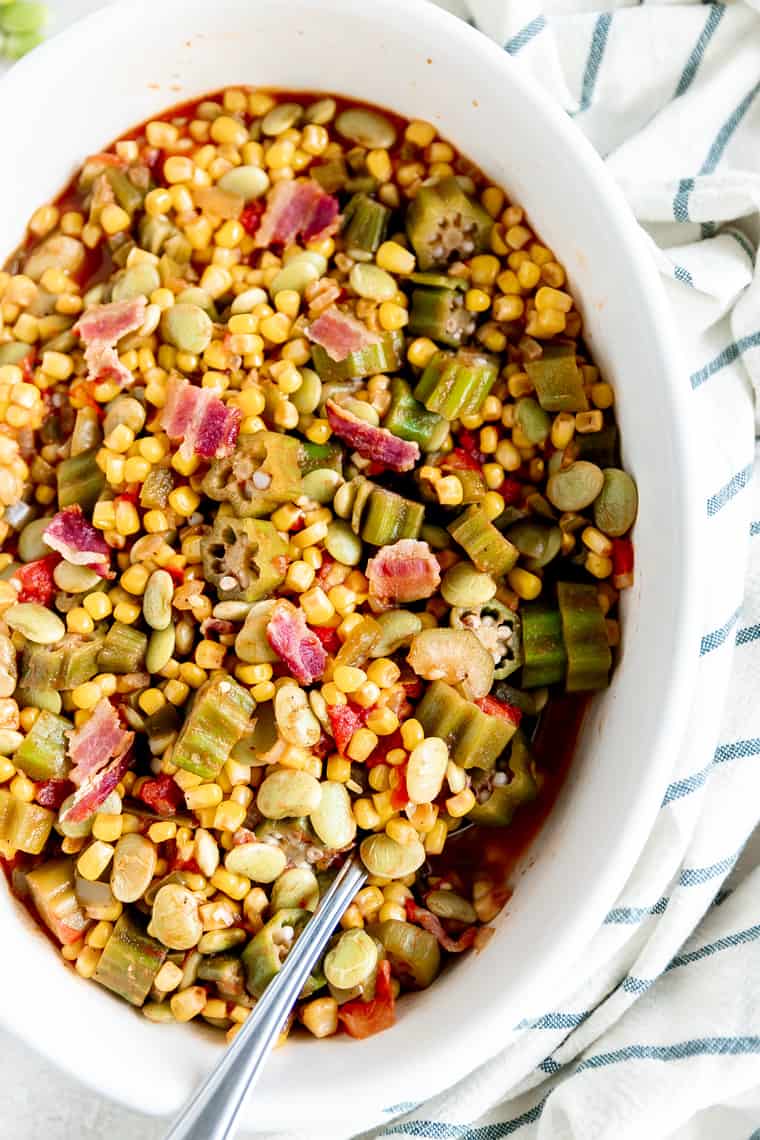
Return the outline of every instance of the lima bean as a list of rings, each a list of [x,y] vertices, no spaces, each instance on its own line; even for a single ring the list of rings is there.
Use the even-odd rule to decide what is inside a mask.
[[[203,926],[200,918],[198,901],[195,895],[186,888],[177,884],[167,884],[159,889],[154,899],[148,933],[170,949],[181,950],[188,950],[197,945],[203,933]]]
[[[146,670],[150,673],[158,673],[164,668],[171,658],[175,650],[176,636],[174,626],[170,624],[164,630],[154,630],[149,639],[146,652],[145,663]]]
[[[606,534],[612,537],[620,537],[628,531],[635,521],[638,507],[638,494],[636,484],[629,474],[621,469],[609,468],[603,470],[604,482],[602,489],[594,503],[594,517],[595,525]]]
[[[289,743],[305,749],[313,748],[321,737],[321,727],[310,707],[306,691],[297,684],[282,684],[275,693],[274,702],[275,717],[280,735]]]
[[[434,890],[427,895],[425,900],[429,910],[438,917],[444,919],[451,919],[470,924],[477,922],[477,914],[471,903],[466,899],[450,890]]]
[[[157,861],[156,847],[149,839],[137,833],[128,833],[120,838],[116,845],[113,857],[110,880],[112,893],[117,900],[127,903],[134,902],[142,896],[153,879]]]
[[[254,604],[249,611],[243,626],[237,635],[235,642],[235,651],[238,657],[244,662],[254,664],[275,662],[278,658],[268,641],[266,631],[274,609],[275,599],[265,599]]]
[[[148,297],[161,286],[161,279],[158,269],[152,264],[148,262],[140,262],[126,269],[113,285],[112,294],[112,300],[117,301],[127,300],[142,296]]]
[[[316,411],[322,395],[322,385],[319,376],[312,368],[300,368],[302,380],[300,387],[289,398],[301,415],[309,415]]]
[[[202,353],[211,341],[213,327],[210,317],[200,306],[193,304],[174,304],[162,314],[161,328],[164,339],[179,350],[187,353],[196,354]]]
[[[548,500],[559,511],[581,511],[592,503],[602,490],[604,479],[602,471],[597,465],[580,459],[569,466],[554,473],[548,479],[546,493]]]
[[[321,785],[321,798],[318,807],[311,812],[310,820],[317,835],[328,848],[339,850],[353,842],[356,834],[356,823],[352,812],[350,796],[344,784],[333,781],[324,781]]]
[[[359,296],[379,302],[390,300],[394,297],[397,290],[397,284],[391,275],[379,267],[369,264],[357,263],[352,267],[349,277],[349,284]]]
[[[403,610],[391,610],[377,615],[375,619],[381,627],[381,636],[370,651],[370,657],[387,657],[411,641],[414,636],[422,630],[422,622],[418,614]]]
[[[302,867],[291,867],[282,872],[274,883],[271,894],[270,907],[273,913],[283,909],[298,908],[312,911],[316,909],[320,896],[319,886],[316,876],[310,868]]]
[[[343,483],[342,476],[332,468],[321,468],[309,472],[303,477],[302,484],[303,494],[313,501],[321,503],[331,503],[339,486]]]
[[[363,547],[361,540],[346,521],[340,519],[329,522],[324,542],[325,548],[332,557],[344,565],[357,566],[361,560]]]
[[[278,293],[284,290],[292,290],[302,294],[309,285],[318,279],[320,275],[316,267],[312,263],[298,259],[291,262],[278,271],[272,279],[269,286],[270,294],[273,298]]]
[[[389,120],[379,113],[370,109],[357,107],[341,112],[335,121],[337,131],[351,141],[368,149],[389,149],[395,141],[396,133],[394,126]]]
[[[174,593],[174,582],[169,572],[163,569],[154,570],[148,580],[143,597],[142,608],[146,623],[154,630],[159,631],[165,630],[171,624],[172,610],[172,600]]]
[[[451,606],[474,607],[485,604],[495,596],[497,588],[495,580],[488,574],[477,570],[471,562],[463,561],[455,564],[446,571],[441,582],[441,593],[445,601]]]
[[[259,167],[248,165],[242,165],[225,172],[217,182],[218,187],[225,191],[239,195],[247,202],[260,197],[268,190],[270,182],[269,178],[265,171]]]
[[[65,625],[59,616],[44,606],[36,603],[15,603],[5,611],[4,618],[9,626],[36,644],[47,645],[60,640],[65,635]]]
[[[417,840],[401,845],[384,833],[376,833],[365,838],[360,845],[360,854],[363,862],[369,873],[383,878],[394,879],[403,878],[419,869],[425,860],[426,854],[423,844]]]
[[[63,560],[54,566],[53,579],[58,588],[67,593],[76,594],[87,592],[103,581],[102,577],[93,570],[86,566],[74,565]]]
[[[287,858],[281,848],[271,843],[255,840],[250,842],[234,846],[225,856],[225,867],[231,872],[242,875],[256,883],[270,883],[277,879],[286,868]]]
[[[266,777],[258,789],[257,798],[257,806],[262,815],[273,820],[309,815],[319,807],[322,795],[322,787],[315,777],[304,771],[293,769],[284,769],[275,772]]]
[[[336,945],[325,956],[323,967],[325,977],[330,985],[342,989],[349,989],[360,984],[368,978],[376,968],[379,954],[375,941],[362,929],[350,929],[341,934]]]
[[[22,562],[30,562],[44,557],[50,553],[51,549],[43,539],[43,533],[52,520],[50,515],[42,518],[34,519],[26,525],[19,535],[18,546],[18,555]]]

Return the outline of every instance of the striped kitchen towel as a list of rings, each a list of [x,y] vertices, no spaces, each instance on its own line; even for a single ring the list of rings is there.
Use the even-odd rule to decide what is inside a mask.
[[[688,734],[673,770],[651,838],[628,883],[579,963],[562,1001],[505,1032],[502,1052],[447,1092],[424,1104],[389,1107],[381,1121],[363,1122],[366,1137],[424,1137],[433,1140],[618,1140],[760,1140],[760,1000],[760,844],[748,842],[760,819],[760,467],[755,462],[754,387],[760,384],[760,279],[755,271],[760,192],[760,3],[614,3],[602,11],[593,11],[593,0],[563,0],[543,7],[539,0],[466,0],[450,0],[445,4],[476,24],[546,87],[604,156],[648,236],[674,311],[692,389],[690,428],[705,456],[696,494],[703,504],[702,556],[708,567],[699,678]],[[352,1135],[356,1121],[329,1129],[330,1140]]]

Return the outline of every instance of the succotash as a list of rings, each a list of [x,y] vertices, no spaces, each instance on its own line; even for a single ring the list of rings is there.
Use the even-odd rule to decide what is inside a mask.
[[[26,240],[0,274],[0,847],[10,879],[78,973],[122,996],[155,1022],[201,1018],[233,1036],[285,958],[346,853],[357,845],[369,873],[293,1014],[312,1034],[363,1037],[392,1025],[398,992],[429,986],[447,957],[484,944],[507,891],[490,861],[457,867],[458,832],[505,827],[547,787],[530,745],[538,714],[555,693],[589,693],[608,685],[618,633],[618,592],[632,583],[636,487],[620,466],[613,389],[590,360],[564,268],[514,204],[430,126],[341,100],[230,89],[157,118],[88,160],[58,201],[34,211]]]

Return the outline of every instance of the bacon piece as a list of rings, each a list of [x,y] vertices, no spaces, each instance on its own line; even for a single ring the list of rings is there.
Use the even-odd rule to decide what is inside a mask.
[[[90,777],[80,786],[67,810],[58,817],[64,822],[81,822],[93,815],[117,786],[132,764],[134,757],[131,747],[135,734],[131,732],[125,732],[121,750],[106,767],[96,774]]]
[[[329,399],[326,403],[327,418],[333,433],[361,455],[397,472],[405,472],[413,469],[420,455],[419,445],[415,442],[403,440],[384,428],[371,425]]]
[[[367,565],[366,574],[369,581],[369,600],[371,608],[377,612],[390,608],[397,604],[420,600],[432,596],[440,582],[440,567],[426,542],[410,539],[402,539],[391,545],[380,549]]]
[[[320,315],[307,329],[307,336],[313,341],[323,347],[332,360],[340,363],[351,353],[379,342],[379,335],[373,332],[361,321],[351,314],[342,311],[333,305]]]
[[[166,402],[161,413],[160,422],[170,439],[182,441],[178,454],[189,460],[195,454],[208,458],[219,458],[229,455],[234,449],[240,427],[241,415],[240,410],[226,406],[211,389],[199,387],[174,374],[169,380]]]
[[[327,662],[327,654],[319,638],[307,625],[303,611],[284,599],[279,599],[276,603],[267,630],[267,637],[270,645],[285,663],[293,676],[302,684],[311,684],[322,676]]]
[[[110,549],[103,536],[84,516],[80,505],[72,505],[58,512],[42,534],[45,543],[60,554],[71,564],[85,566],[94,570],[102,577],[107,577],[110,557]]]
[[[95,707],[91,715],[82,727],[72,731],[69,738],[69,753],[73,766],[68,778],[77,785],[82,785],[85,780],[99,771],[120,749],[126,736],[131,739],[133,734],[128,733],[123,729],[115,708],[107,698],[102,698]]]
[[[147,301],[143,295],[132,299],[92,306],[82,315],[73,330],[78,332],[85,344],[85,361],[88,367],[88,380],[98,380],[113,374],[123,385],[133,381],[132,373],[120,361],[115,346],[121,337],[140,328],[144,322]]]
[[[254,241],[257,248],[262,248],[274,243],[287,245],[300,236],[307,241],[320,235],[328,236],[337,230],[339,219],[339,207],[337,199],[325,193],[316,181],[309,179],[300,181],[278,181],[267,195],[267,206],[255,235]]]
[[[75,787],[67,778],[55,778],[39,782],[35,786],[35,802],[43,807],[57,811],[68,796],[75,791]]]
[[[477,937],[479,927],[470,925],[456,940],[447,934],[439,918],[427,909],[420,907],[411,899],[407,899],[405,903],[408,921],[422,927],[434,935],[442,948],[452,953],[459,953],[471,947]]]

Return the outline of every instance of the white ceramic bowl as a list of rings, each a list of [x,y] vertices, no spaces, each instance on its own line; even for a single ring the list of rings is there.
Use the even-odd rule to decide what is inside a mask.
[[[248,1111],[248,1125],[260,1129],[354,1117],[358,1130],[367,1110],[420,1099],[452,1083],[497,1051],[506,1030],[525,1015],[544,1011],[630,873],[652,823],[683,727],[696,654],[694,481],[681,378],[673,353],[663,290],[632,216],[596,155],[560,109],[550,103],[513,60],[471,28],[420,0],[214,0],[128,0],[85,20],[36,51],[0,84],[5,176],[0,182],[0,260],[15,247],[33,208],[55,194],[81,161],[126,129],[175,103],[230,85],[245,84],[350,94],[432,122],[526,208],[538,231],[567,266],[595,358],[616,386],[625,462],[639,482],[640,512],[636,530],[636,585],[625,603],[624,650],[610,690],[595,700],[585,725],[572,774],[550,819],[529,854],[530,871],[521,878],[485,952],[464,958],[428,991],[402,1001],[395,1029],[359,1044],[340,1036],[320,1043],[299,1039],[276,1053]],[[78,1078],[140,1110],[167,1114],[175,1110],[220,1054],[218,1037],[184,1026],[154,1026],[94,984],[85,983],[68,970],[3,887],[0,891],[0,1020]]]

